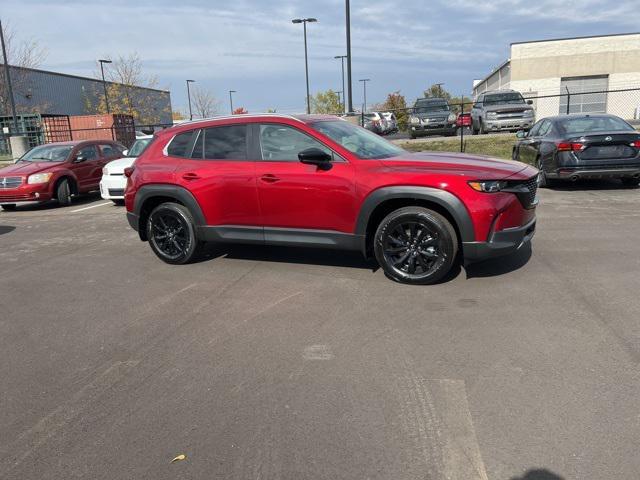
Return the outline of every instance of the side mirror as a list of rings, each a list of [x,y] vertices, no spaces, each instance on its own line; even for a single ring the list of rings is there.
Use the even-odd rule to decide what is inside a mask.
[[[302,151],[298,153],[298,158],[301,163],[315,165],[319,168],[323,170],[329,170],[331,167],[332,156],[320,149],[315,147],[311,147]]]
[[[88,159],[85,156],[79,155],[75,157],[74,163],[80,163],[85,161]]]
[[[524,130],[520,130],[516,132],[516,137],[520,139],[527,137],[528,133],[528,132]]]
[[[525,102],[529,105],[533,105],[533,100],[528,100]]]
[[[129,151],[128,149],[124,149],[126,150],[122,151],[122,156],[126,157],[127,156],[128,156]]]

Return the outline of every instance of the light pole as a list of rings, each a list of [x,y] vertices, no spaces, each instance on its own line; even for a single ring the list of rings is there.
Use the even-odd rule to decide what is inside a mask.
[[[304,37],[305,59],[306,87],[307,114],[310,114],[310,100],[309,83],[308,64],[307,41],[307,29],[306,27],[307,23],[313,23],[318,21],[314,18],[305,18],[303,19],[293,19],[291,23],[297,24],[302,23],[304,28]]]
[[[344,110],[344,91],[336,91],[339,97],[339,105],[342,106],[343,110]],[[343,112],[344,114],[344,111]]]
[[[343,113],[346,113],[345,94],[344,96],[345,88],[345,79],[344,64],[344,60],[348,57],[345,55],[337,55],[339,56],[334,56],[334,59],[341,59],[342,75],[342,89],[343,99],[342,103],[343,107]]]
[[[350,15],[350,0],[345,0],[346,18],[346,36],[347,58],[347,83],[348,105],[348,111],[353,113],[352,88],[352,72],[351,67],[352,63],[351,52],[351,38]]]
[[[104,69],[104,64],[111,64],[112,60],[102,59],[97,60],[99,61],[101,69],[102,79],[104,91],[105,100],[106,108],[108,114],[110,113],[110,109],[109,104],[107,89],[105,78]]]
[[[190,120],[191,121],[193,120],[192,109],[191,105],[190,90],[190,83],[194,83],[196,81],[194,80],[187,79],[186,81],[188,97],[189,114]]]
[[[237,92],[234,90],[229,90],[229,94],[230,106],[231,113],[232,115],[234,111],[233,106],[233,101],[232,94]]]
[[[366,113],[367,109],[366,87],[366,83],[371,80],[367,78],[368,79],[360,79],[359,81],[363,83],[364,103],[363,109],[363,113]]]

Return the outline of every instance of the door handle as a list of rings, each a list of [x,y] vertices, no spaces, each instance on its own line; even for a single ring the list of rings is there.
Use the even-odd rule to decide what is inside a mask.
[[[197,180],[202,178],[197,174],[192,172],[187,172],[189,173],[184,173],[182,176],[183,179],[188,180]]]
[[[274,183],[279,181],[281,179],[276,176],[272,174],[266,174],[261,177],[261,179],[262,181],[268,183]]]

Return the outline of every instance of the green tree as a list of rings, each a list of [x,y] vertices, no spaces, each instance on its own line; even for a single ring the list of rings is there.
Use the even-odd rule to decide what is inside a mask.
[[[472,108],[472,97],[462,96],[457,96],[449,98],[449,103],[453,112],[460,113],[461,108],[461,104],[464,104],[464,112],[470,112]]]
[[[443,98],[449,101],[453,96],[441,86],[443,85],[436,84],[432,84],[428,89],[424,91],[425,98]]]
[[[330,89],[324,92],[318,92],[315,96],[311,96],[311,102],[312,112],[318,114],[337,114],[342,112],[342,105],[340,101],[340,97],[338,93]]]
[[[385,101],[381,106],[380,111],[390,111],[395,114],[398,124],[398,128],[405,131],[408,127],[408,116],[406,100],[404,96],[398,90],[389,94],[388,95]]]

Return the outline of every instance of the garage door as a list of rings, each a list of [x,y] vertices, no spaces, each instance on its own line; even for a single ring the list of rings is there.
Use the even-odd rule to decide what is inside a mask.
[[[561,79],[561,94],[559,112],[561,114],[567,113],[567,101],[568,103],[567,89],[570,94],[569,103],[569,109],[568,113],[606,113],[607,101],[607,95],[605,91],[608,89],[608,76],[592,76],[588,77],[574,77]],[[585,92],[602,92],[600,93],[583,93]]]

